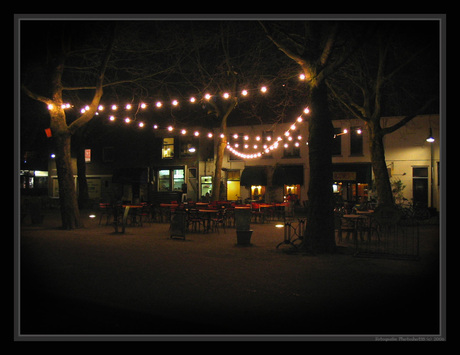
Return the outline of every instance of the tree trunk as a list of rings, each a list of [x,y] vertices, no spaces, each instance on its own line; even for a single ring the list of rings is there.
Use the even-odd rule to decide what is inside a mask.
[[[222,166],[224,154],[227,143],[226,137],[219,140],[215,165],[215,171],[213,179],[211,198],[211,201],[218,201],[220,194],[220,189],[222,174]]]
[[[215,166],[215,170],[213,180],[211,197],[211,201],[218,201],[220,198],[220,191],[222,172],[222,167],[223,159],[225,151],[227,144],[227,121],[228,117],[233,110],[237,106],[237,101],[235,97],[229,104],[226,108],[225,112],[222,116],[221,123],[221,133],[223,134],[223,138],[220,138],[217,148],[217,152]],[[219,112],[223,112],[221,108],[217,108],[217,116],[219,119]]]
[[[79,208],[89,208],[90,203],[89,198],[88,185],[86,175],[85,147],[85,140],[84,138],[85,134],[83,131],[83,127],[72,136],[72,146],[74,147],[74,151],[76,151],[77,173],[78,195],[78,204]]]
[[[80,213],[78,207],[72,168],[71,161],[71,136],[67,133],[56,134],[54,131],[56,154],[56,163],[59,185],[59,194],[62,225],[62,229],[71,229],[84,227],[80,219]]]
[[[327,101],[327,91],[325,83],[322,83],[317,86],[311,88],[311,114],[309,122],[309,128],[310,132],[309,143],[310,179],[308,193],[308,205],[306,235],[306,242],[311,244],[310,246],[314,252],[333,252],[335,248],[332,181],[332,157],[333,127]],[[304,245],[308,248],[308,244]]]
[[[371,155],[371,159],[378,199],[378,205],[393,205],[394,201],[388,172],[386,164],[383,140],[383,133],[378,119],[377,121],[370,120],[368,123],[369,135],[369,143]]]

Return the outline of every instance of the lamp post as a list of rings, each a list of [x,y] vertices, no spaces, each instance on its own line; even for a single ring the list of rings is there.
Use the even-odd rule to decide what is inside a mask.
[[[431,194],[430,203],[430,208],[433,209],[433,178],[434,168],[433,163],[434,147],[433,143],[435,142],[435,138],[433,136],[432,132],[432,128],[430,127],[429,131],[429,135],[426,139],[426,141],[430,143],[430,171],[431,175],[430,180],[430,196]]]

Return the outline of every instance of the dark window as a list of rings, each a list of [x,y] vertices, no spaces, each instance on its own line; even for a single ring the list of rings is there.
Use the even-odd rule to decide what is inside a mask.
[[[287,158],[295,158],[300,157],[300,140],[297,138],[300,137],[300,131],[298,130],[293,131],[291,130],[289,134],[289,136],[286,136],[283,144],[284,148],[284,157]]]
[[[342,136],[342,128],[334,128],[334,137],[332,149],[332,154],[335,155],[340,155],[342,154],[341,150]]]
[[[350,140],[350,154],[353,155],[362,155],[363,153],[363,142],[362,131],[360,127],[351,127]]]

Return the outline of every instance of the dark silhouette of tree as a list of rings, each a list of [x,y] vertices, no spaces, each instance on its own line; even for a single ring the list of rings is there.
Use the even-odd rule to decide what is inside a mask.
[[[334,252],[335,246],[332,182],[332,152],[333,136],[332,115],[328,102],[328,92],[326,81],[349,57],[359,44],[358,35],[352,40],[352,32],[356,24],[352,23],[346,26],[342,23],[335,21],[296,21],[281,23],[266,22],[261,23],[267,35],[280,51],[297,64],[305,76],[306,89],[310,109],[309,122],[309,149],[310,181],[308,191],[308,203],[306,235],[304,246],[318,252]]]
[[[404,22],[393,21],[379,23],[373,38],[355,52],[351,59],[327,83],[334,97],[345,109],[346,113],[365,121],[369,134],[369,146],[379,205],[393,205],[394,201],[385,158],[383,137],[402,127],[418,115],[431,110],[438,112],[439,94],[439,65],[437,61],[439,57],[438,29],[436,22]],[[396,115],[403,117],[398,122],[388,127],[382,127],[381,120],[383,116]]]

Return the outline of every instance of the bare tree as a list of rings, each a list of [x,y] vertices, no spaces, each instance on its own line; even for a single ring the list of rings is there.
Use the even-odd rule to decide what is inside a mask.
[[[438,52],[432,40],[432,35],[437,36],[437,31],[434,27],[429,37],[423,36],[420,27],[414,28],[417,24],[402,24],[392,23],[381,23],[374,40],[358,50],[352,59],[339,71],[335,77],[328,81],[328,85],[334,97],[353,117],[361,119],[365,122],[369,133],[369,145],[377,195],[379,204],[388,205],[393,205],[394,201],[385,158],[384,136],[393,132],[402,127],[418,115],[425,112],[439,97],[432,95],[433,89],[437,91],[437,85],[433,85],[433,80],[427,80],[432,74],[436,75],[439,69],[433,64],[423,67],[425,71],[418,77],[412,73],[406,79],[402,72],[410,71],[410,67],[420,66],[420,58],[427,55],[427,50]],[[383,114],[396,111],[405,112],[401,120],[389,127],[382,127],[381,121]],[[428,96],[419,94],[428,91]],[[415,35],[411,35],[407,38],[409,31]],[[398,97],[397,101],[392,99]],[[418,24],[424,26],[428,24]]]
[[[69,229],[82,227],[76,196],[71,161],[71,139],[78,131],[82,134],[86,124],[92,120],[98,109],[103,92],[111,98],[131,96],[145,97],[164,82],[170,68],[177,64],[165,56],[176,49],[156,35],[160,30],[157,22],[142,22],[66,21],[25,23],[23,45],[22,90],[30,97],[47,105],[50,118],[50,126],[56,151],[56,162],[59,185],[59,193],[63,228]],[[76,105],[91,102],[83,111],[67,113],[64,104],[70,102]],[[79,182],[84,188],[85,172],[81,164],[77,164]],[[37,46],[32,39],[39,33],[38,42],[42,46]]]
[[[63,93],[66,88],[63,82],[66,58],[73,50],[63,27],[55,26],[52,41],[59,41],[58,45],[53,47],[58,51],[52,52],[51,67],[51,84],[49,97],[32,92],[23,82],[23,91],[34,100],[40,101],[47,105],[50,117],[50,126],[56,149],[56,163],[58,175],[60,203],[62,222],[62,228],[69,229],[82,227],[75,190],[71,161],[71,136],[81,127],[91,120],[97,111],[103,92],[105,74],[114,42],[114,32],[112,28],[107,44],[103,50],[98,51],[99,63],[94,69],[92,78],[94,89],[94,93],[90,104],[84,112],[75,120],[69,124],[66,122],[65,103],[63,99]]]
[[[340,22],[303,21],[280,24],[276,23],[261,23],[267,35],[280,51],[293,61],[297,63],[305,76],[310,109],[309,124],[309,147],[310,181],[308,191],[308,203],[306,237],[306,242],[304,246],[319,252],[333,252],[335,247],[332,182],[332,151],[333,135],[332,116],[328,103],[328,92],[325,80],[332,74],[346,61],[357,45],[351,45],[351,41],[343,41],[343,36],[339,36],[339,30],[343,31]]]
[[[201,22],[191,22],[187,33],[181,38],[173,39],[182,43],[182,47],[188,50],[177,74],[184,86],[192,87],[203,94],[207,92],[213,93],[211,98],[202,100],[202,104],[208,115],[214,118],[210,123],[221,128],[222,137],[216,137],[217,145],[212,194],[211,199],[214,201],[219,199],[221,195],[222,165],[227,142],[227,128],[228,124],[244,117],[245,122],[259,120],[257,113],[261,108],[279,113],[279,107],[275,107],[274,101],[279,106],[278,97],[272,102],[268,103],[264,101],[262,105],[253,94],[249,101],[240,98],[238,92],[243,88],[248,88],[265,81],[266,85],[281,79],[277,75],[280,70],[280,63],[275,62],[278,55],[274,55],[262,30],[256,22],[220,21],[211,23]],[[222,97],[225,92],[232,94],[227,97]],[[273,114],[273,119],[278,119],[279,115]]]

